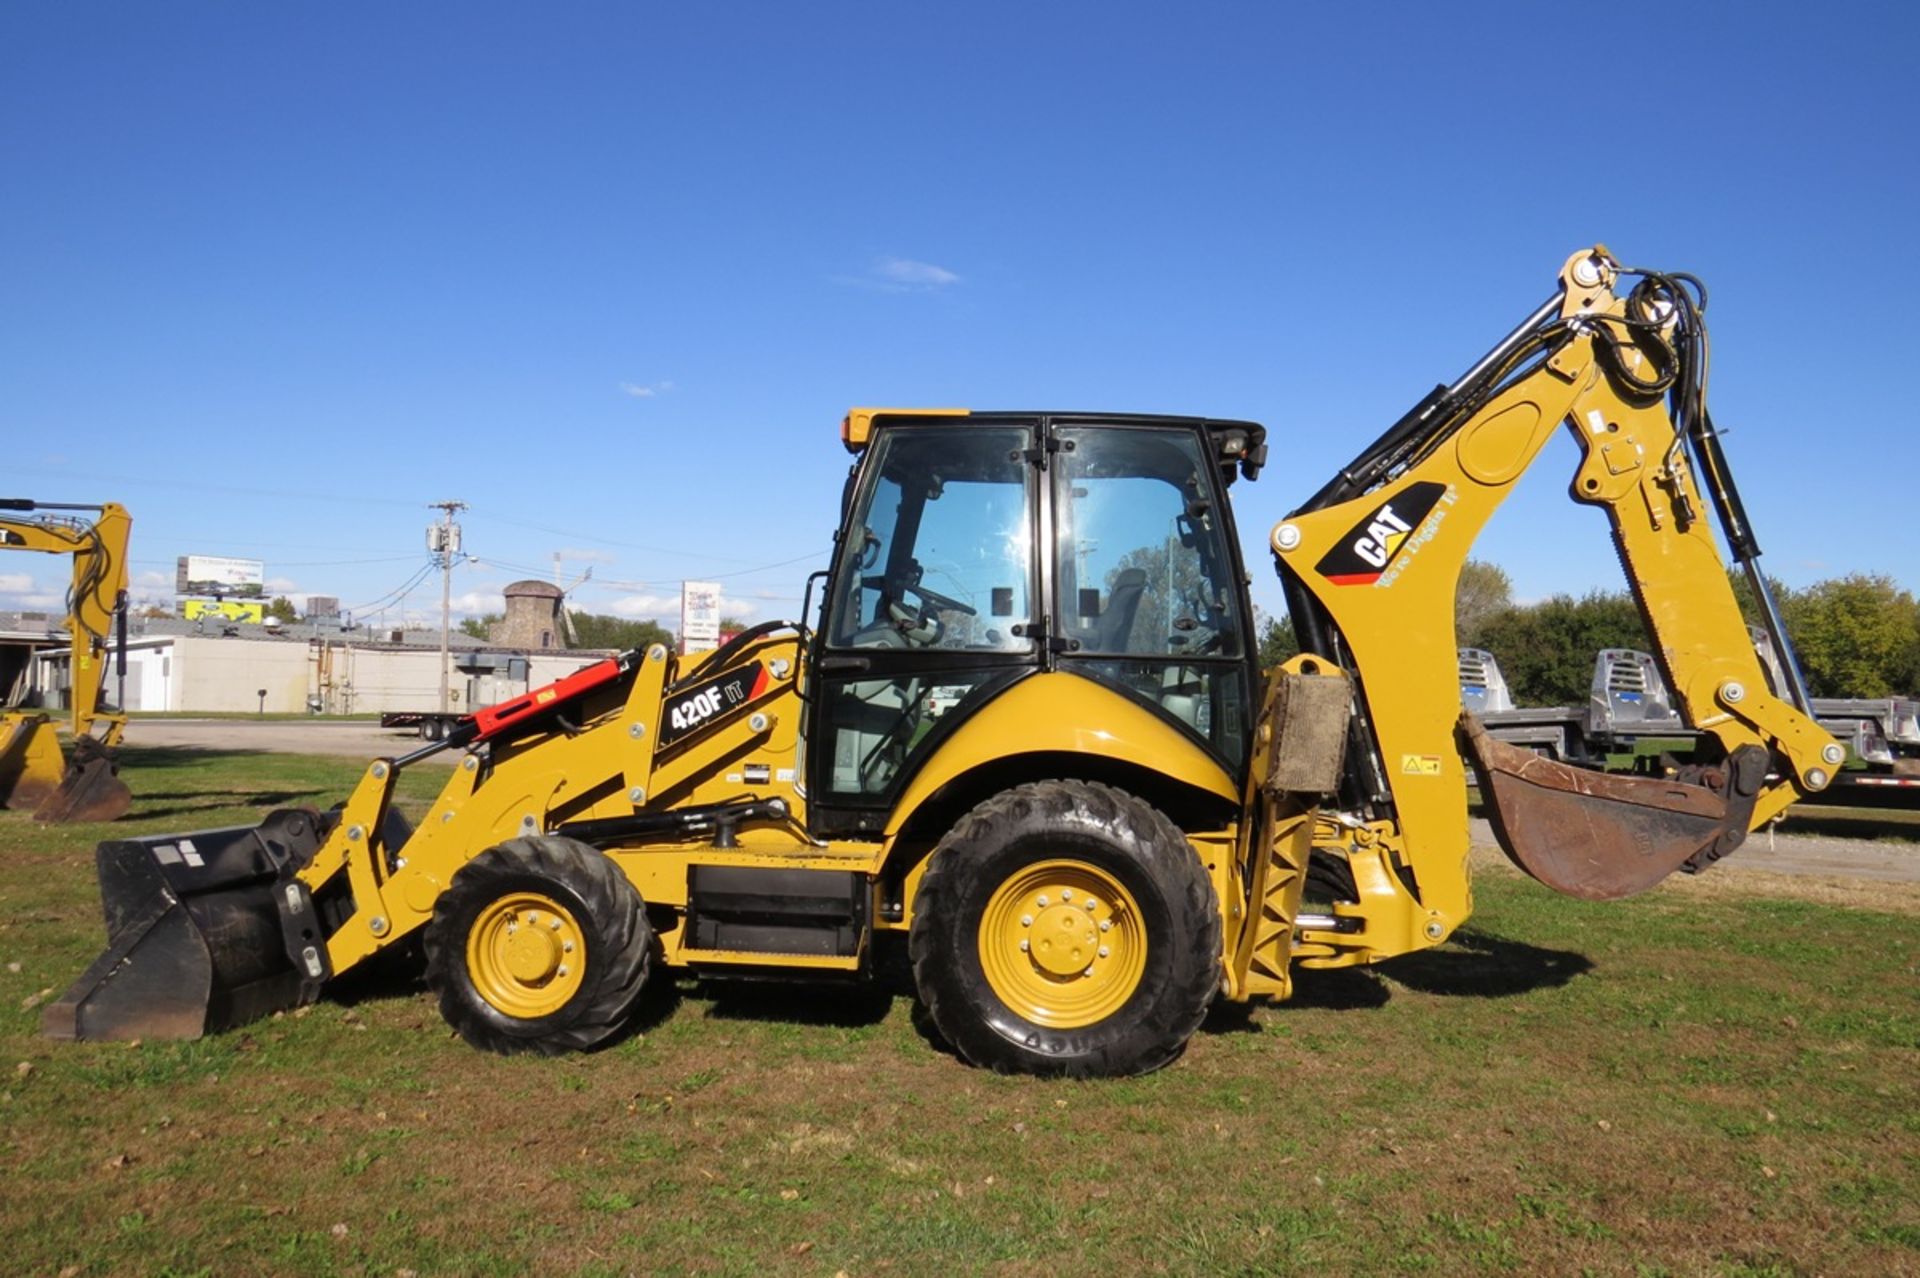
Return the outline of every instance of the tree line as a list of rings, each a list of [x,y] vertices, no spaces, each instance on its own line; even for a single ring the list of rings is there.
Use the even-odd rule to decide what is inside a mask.
[[[1581,705],[1588,695],[1595,655],[1601,648],[1653,649],[1637,606],[1626,591],[1594,591],[1578,598],[1563,593],[1528,605],[1513,602],[1510,577],[1496,565],[1470,560],[1464,565],[1456,599],[1456,636],[1459,646],[1482,648],[1495,654],[1517,705]],[[1769,585],[1796,650],[1811,696],[1876,698],[1920,692],[1920,602],[1886,575],[1848,574],[1795,590],[1769,577]],[[1266,617],[1261,630],[1261,665],[1270,666],[1298,651],[1289,620]],[[1748,624],[1759,624],[1761,614],[1743,573],[1729,573],[1735,594]]]

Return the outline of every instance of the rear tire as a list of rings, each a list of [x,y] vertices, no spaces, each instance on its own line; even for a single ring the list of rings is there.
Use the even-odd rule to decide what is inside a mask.
[[[1134,796],[1093,782],[1051,781],[1021,786],[989,799],[968,813],[935,851],[915,898],[910,947],[917,990],[935,1027],[969,1062],[999,1071],[1086,1077],[1140,1074],[1159,1068],[1177,1057],[1206,1014],[1221,979],[1221,920],[1213,886],[1192,846],[1166,815]]]
[[[547,836],[515,839],[485,851],[462,867],[437,902],[424,935],[428,984],[438,994],[442,1015],[471,1046],[503,1054],[530,1052],[550,1055],[600,1046],[618,1034],[630,1018],[648,972],[653,938],[639,893],[618,866],[598,850],[572,839]]]

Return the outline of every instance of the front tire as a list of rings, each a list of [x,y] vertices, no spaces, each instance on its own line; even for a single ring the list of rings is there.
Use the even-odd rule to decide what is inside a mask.
[[[1221,920],[1213,886],[1191,845],[1166,815],[1132,795],[1093,782],[1051,781],[1019,786],[982,803],[965,816],[934,853],[915,898],[910,944],[916,986],[934,1024],[966,1060],[999,1071],[1088,1077],[1146,1073],[1175,1059],[1202,1021],[1221,980]]]
[[[653,938],[638,891],[617,866],[599,850],[574,840],[548,836],[514,839],[479,854],[459,870],[437,902],[424,935],[428,985],[438,993],[442,1015],[471,1046],[503,1054],[533,1052],[548,1055],[597,1047],[615,1036],[629,1020],[648,971]]]

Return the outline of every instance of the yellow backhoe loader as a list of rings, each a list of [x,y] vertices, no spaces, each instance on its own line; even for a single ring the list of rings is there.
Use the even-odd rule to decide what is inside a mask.
[[[1104,1076],[1152,1070],[1178,1055],[1214,999],[1286,998],[1292,969],[1369,964],[1442,943],[1469,915],[1467,768],[1476,768],[1504,848],[1547,886],[1594,899],[1621,896],[1709,864],[1832,774],[1842,750],[1809,718],[1798,686],[1770,693],[1709,529],[1710,508],[1740,562],[1758,554],[1702,397],[1707,354],[1696,280],[1625,268],[1597,247],[1569,258],[1553,296],[1460,378],[1434,391],[1270,534],[1303,655],[1261,672],[1228,495],[1266,460],[1265,430],[1249,422],[1101,414],[856,410],[841,425],[853,463],[817,626],[761,624],[703,656],[636,650],[461,722],[446,741],[372,764],[336,812],[278,811],[258,826],[106,843],[98,853],[110,948],[46,1016],[48,1033],[83,1038],[200,1034],[317,997],[328,980],[415,936],[444,1016],[472,1045],[501,1052],[589,1049],[620,1034],[644,982],[661,967],[715,977],[862,981],[903,950],[930,1021],[967,1061],[1001,1070]],[[1456,577],[1484,521],[1563,424],[1583,448],[1571,496],[1604,510],[1668,679],[1704,747],[1672,776],[1618,777],[1575,770],[1492,741],[1460,708],[1453,621]],[[399,772],[444,749],[462,751],[451,780],[411,830],[391,802]]]
[[[126,724],[122,696],[111,713],[102,708],[101,691],[108,672],[109,635],[117,625],[120,638],[117,669],[124,684],[130,515],[118,504],[80,505],[0,498],[0,550],[23,550],[72,556],[72,573],[64,625],[70,635],[71,760],[63,758],[53,717],[46,712],[12,705],[0,709],[0,806],[32,809],[35,819],[47,823],[114,820],[127,813],[132,797],[118,776],[117,750]],[[61,512],[87,512],[89,517]]]

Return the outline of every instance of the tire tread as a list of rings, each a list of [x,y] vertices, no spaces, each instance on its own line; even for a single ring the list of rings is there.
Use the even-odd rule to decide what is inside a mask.
[[[916,895],[909,949],[917,988],[933,1025],[971,1063],[1001,1072],[1052,1073],[1083,1077],[1140,1074],[1160,1068],[1176,1058],[1203,1021],[1219,983],[1221,919],[1213,886],[1183,832],[1163,812],[1133,795],[1098,782],[1052,780],[1024,784],[991,797],[966,813],[935,850]],[[955,949],[968,938],[950,934],[972,891],[983,859],[1014,840],[1050,828],[1105,834],[1116,850],[1167,891],[1172,936],[1150,938],[1150,944],[1171,945],[1172,964],[1163,996],[1154,1000],[1147,1015],[1120,1034],[1048,1031],[1057,1038],[1085,1040],[1083,1050],[1045,1053],[1009,1039],[983,1018],[954,973]]]
[[[469,1045],[501,1054],[535,1052],[545,1055],[590,1050],[606,1043],[625,1027],[649,973],[653,939],[638,890],[610,858],[587,844],[557,836],[528,836],[505,841],[468,861],[435,903],[433,916],[424,933],[428,984],[438,994],[441,1013]],[[574,896],[583,908],[582,929],[600,941],[588,957],[600,974],[583,1002],[579,997],[552,1016],[513,1028],[474,991],[466,966],[465,947],[470,914],[503,891],[526,885],[528,879],[542,879]]]

